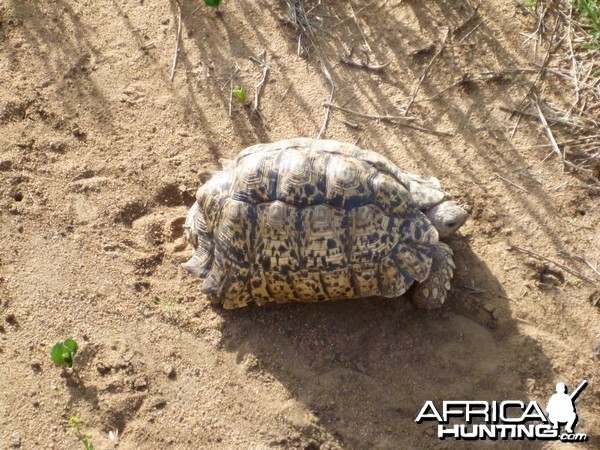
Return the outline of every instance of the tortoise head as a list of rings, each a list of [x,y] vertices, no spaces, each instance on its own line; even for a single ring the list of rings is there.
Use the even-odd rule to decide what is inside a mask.
[[[443,201],[423,211],[437,231],[440,237],[446,237],[457,231],[466,221],[468,217],[468,212],[454,202],[449,200],[443,200]]]

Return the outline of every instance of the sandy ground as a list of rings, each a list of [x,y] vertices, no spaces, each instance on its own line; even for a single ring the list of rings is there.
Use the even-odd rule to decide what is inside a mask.
[[[478,13],[482,25],[459,27],[471,14],[465,3],[448,1],[329,1],[313,10],[316,48],[307,41],[308,57],[299,57],[295,30],[283,21],[284,4],[275,0],[224,0],[221,16],[194,0],[183,0],[180,49],[174,79],[170,81],[178,22],[177,4],[156,0],[6,0],[0,4],[0,376],[0,448],[84,448],[68,430],[69,417],[77,416],[97,449],[113,448],[108,431],[119,430],[121,448],[349,448],[448,448],[454,442],[438,440],[432,425],[414,423],[423,402],[456,399],[547,401],[558,380],[572,388],[585,378],[590,383],[576,402],[580,418],[577,430],[591,437],[581,448],[600,448],[600,346],[599,279],[586,264],[564,255],[576,255],[596,266],[600,261],[598,191],[589,187],[598,173],[574,173],[549,153],[548,140],[536,117],[523,117],[511,140],[516,119],[501,108],[516,108],[527,93],[536,73],[481,79],[434,96],[467,74],[535,66],[545,55],[520,33],[535,30],[535,20],[513,1],[485,0]],[[325,136],[379,152],[411,172],[439,178],[448,193],[471,209],[471,219],[449,242],[456,255],[457,271],[448,303],[440,312],[417,311],[406,298],[289,305],[228,311],[211,307],[179,265],[190,255],[180,228],[199,184],[198,173],[250,145],[297,136],[315,137],[322,126],[330,88],[318,59],[326,61],[336,85],[335,104],[373,115],[401,115],[431,59],[441,48],[409,110],[421,131],[332,109]],[[74,375],[63,371],[49,360],[49,349],[57,340],[72,335],[80,344]],[[264,69],[256,61],[264,50],[270,70],[260,98],[261,116],[230,98],[230,83],[244,85],[251,103]],[[572,85],[557,77],[544,83],[544,99],[560,106],[572,101]],[[511,248],[518,246],[574,269],[591,281]],[[377,72],[339,62],[353,48],[352,59],[386,67]],[[561,443],[512,443],[513,448],[563,448]]]

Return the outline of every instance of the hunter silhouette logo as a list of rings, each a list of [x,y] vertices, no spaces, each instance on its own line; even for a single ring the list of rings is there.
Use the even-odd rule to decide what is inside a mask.
[[[493,402],[473,400],[465,401],[461,400],[443,401],[439,410],[431,400],[424,404],[415,421],[420,424],[425,421],[437,421],[437,435],[439,439],[474,440],[478,439],[503,440],[560,440],[566,442],[583,442],[589,439],[585,433],[573,433],[578,419],[574,402],[589,382],[584,379],[572,393],[568,395],[566,385],[561,382],[556,385],[556,392],[550,397],[545,413],[536,401],[525,402],[517,400],[491,401]],[[564,430],[561,434],[561,424],[565,424]]]
[[[587,386],[587,380],[584,380],[571,395],[568,396],[566,387],[564,383],[558,383],[556,386],[556,393],[552,395],[547,406],[548,417],[553,426],[554,430],[559,428],[559,423],[566,423],[565,431],[571,435],[578,418],[576,412],[574,402],[583,389]]]

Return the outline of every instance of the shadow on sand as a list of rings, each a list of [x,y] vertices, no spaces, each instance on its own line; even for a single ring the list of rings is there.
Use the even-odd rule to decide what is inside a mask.
[[[511,317],[509,303],[501,286],[477,256],[467,247],[455,250],[459,274],[469,269],[469,276],[484,293],[470,294],[460,286],[460,276],[456,281],[448,303],[442,311],[426,312],[415,309],[406,297],[395,299],[371,299],[314,304],[293,304],[260,308],[254,307],[233,311],[218,310],[224,319],[222,345],[226,350],[237,353],[237,362],[249,371],[266,371],[283,384],[294,398],[306,406],[322,426],[346,448],[418,448],[438,444],[434,424],[415,424],[415,418],[427,399],[439,404],[444,400],[529,400],[532,380],[543,384],[552,380],[552,366],[535,341],[519,333],[519,322]],[[306,438],[320,439],[315,429],[302,423],[296,424]],[[533,441],[518,444],[538,448]],[[483,302],[494,307],[481,308]],[[545,399],[537,399],[543,407]]]

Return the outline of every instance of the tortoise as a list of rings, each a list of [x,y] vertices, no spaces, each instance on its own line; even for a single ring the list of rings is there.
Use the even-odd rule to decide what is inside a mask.
[[[184,227],[186,238],[194,249],[192,257],[183,266],[189,273],[202,279],[201,291],[213,302],[229,309],[243,307],[252,302],[261,305],[271,302],[283,303],[292,301],[309,302],[370,297],[397,297],[405,293],[414,282],[419,282],[411,294],[415,306],[426,309],[439,308],[445,302],[455,267],[451,248],[438,240],[453,233],[465,223],[468,213],[447,197],[436,178],[425,179],[403,171],[383,156],[350,144],[336,141],[296,138],[248,147],[232,161],[224,161],[222,170],[211,174],[197,192],[196,201],[188,213]]]

